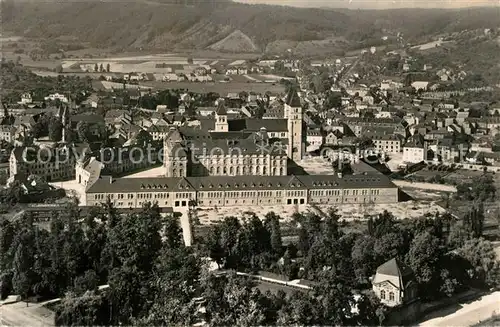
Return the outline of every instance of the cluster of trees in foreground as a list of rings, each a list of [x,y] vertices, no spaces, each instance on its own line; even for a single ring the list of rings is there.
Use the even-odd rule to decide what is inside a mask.
[[[423,299],[433,299],[452,295],[470,285],[478,287],[496,287],[500,279],[500,268],[491,244],[480,237],[482,232],[476,226],[482,218],[481,208],[476,208],[477,213],[461,221],[455,221],[449,216],[431,216],[412,221],[398,220],[387,212],[369,221],[367,231],[347,232],[334,209],[326,219],[312,214],[295,214],[293,219],[297,224],[298,242],[286,246],[282,244],[280,217],[271,212],[262,219],[253,214],[242,221],[230,216],[211,228],[195,247],[185,247],[177,218],[162,218],[156,205],[146,204],[140,212],[120,215],[109,202],[84,214],[71,204],[65,214],[52,216],[49,229],[39,227],[29,215],[14,221],[0,220],[0,249],[1,295],[20,294],[24,300],[36,297],[43,299],[64,297],[56,309],[56,325],[188,325],[199,320],[200,297],[205,308],[204,318],[210,325],[378,325],[384,321],[386,310],[370,291],[369,276],[373,275],[378,265],[394,257],[398,257],[408,263],[414,271]],[[311,291],[296,291],[290,294],[262,292],[249,280],[232,274],[208,273],[205,264],[207,257],[213,258],[225,271],[250,271],[269,270],[294,278],[315,280]],[[354,289],[360,290],[360,298],[355,300]],[[110,285],[106,290],[98,290],[98,285]]]

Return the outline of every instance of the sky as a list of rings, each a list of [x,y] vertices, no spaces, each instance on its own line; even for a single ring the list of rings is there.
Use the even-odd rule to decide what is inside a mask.
[[[500,7],[500,0],[234,0],[243,3],[286,5],[300,7],[328,7],[339,8],[362,9],[379,9],[402,8],[460,8],[476,6],[496,6]]]

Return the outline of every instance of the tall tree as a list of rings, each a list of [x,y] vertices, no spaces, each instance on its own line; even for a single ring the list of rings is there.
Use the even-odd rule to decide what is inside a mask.
[[[202,285],[205,302],[207,322],[212,325],[217,326],[251,326],[262,325],[266,318],[265,313],[266,309],[263,305],[263,297],[259,290],[252,287],[254,286],[249,279],[244,279],[232,275],[223,277],[210,276],[204,279]]]
[[[50,120],[48,127],[48,129],[49,139],[52,141],[57,142],[55,141],[60,141],[62,137],[62,132],[63,126],[60,120],[54,117]]]
[[[199,259],[190,249],[182,245],[176,248],[164,248],[155,266],[152,281],[152,288],[154,295],[153,303],[143,318],[138,319],[137,323],[141,325],[160,325],[164,326],[171,325],[191,325],[195,323],[198,306],[194,299],[198,290],[201,267]]]
[[[265,217],[264,225],[266,229],[270,235],[270,240],[271,246],[273,253],[279,256],[283,255],[283,247],[281,233],[280,223],[279,221],[280,217],[273,212],[269,212]]]
[[[34,254],[31,248],[32,245],[20,243],[15,253],[13,264],[14,273],[12,280],[14,291],[22,296],[22,297],[26,302],[26,306],[28,306],[28,298],[31,292],[31,288],[33,284],[34,280],[33,266],[34,260]]]
[[[410,250],[407,255],[407,260],[410,266],[413,270],[421,290],[427,290],[426,292],[422,292],[423,295],[432,298],[439,289],[439,262],[442,257],[442,251],[440,247],[440,243],[438,239],[427,231],[417,235],[411,244]]]

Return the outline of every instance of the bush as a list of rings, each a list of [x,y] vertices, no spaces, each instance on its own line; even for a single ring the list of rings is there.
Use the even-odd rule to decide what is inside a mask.
[[[0,299],[2,300],[6,299],[11,293],[12,291],[12,279],[13,275],[11,271],[5,271],[7,272],[3,272],[0,276]]]

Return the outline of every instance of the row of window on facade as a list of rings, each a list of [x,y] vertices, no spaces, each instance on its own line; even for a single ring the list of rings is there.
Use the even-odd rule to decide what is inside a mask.
[[[389,301],[393,301],[395,300],[395,296],[394,292],[389,292],[388,295],[388,299]],[[386,294],[385,290],[381,290],[380,293],[380,299],[385,300],[386,298]]]
[[[241,167],[237,166],[238,167],[229,167],[229,170],[225,167],[210,167],[209,171],[210,175],[214,175],[227,174],[231,175],[235,174],[237,175],[244,174],[242,175],[251,174],[261,174],[266,175],[268,172],[267,167],[258,167],[254,167],[254,169],[245,167]],[[178,170],[174,168],[172,172],[173,177],[182,177],[184,173],[183,169]],[[279,172],[279,175],[284,175],[284,168],[279,168],[279,171],[276,167],[272,169],[272,174],[275,175]]]
[[[246,200],[242,200],[241,203],[237,202],[240,201],[236,199],[235,201],[234,199],[234,204],[263,204],[265,202],[269,205],[272,201],[278,204],[282,204],[282,199],[276,199],[272,200],[270,199],[265,200],[259,199],[261,200],[256,200],[252,199],[247,202]],[[223,201],[215,201],[209,200],[211,201],[205,201],[201,200],[197,202],[202,206],[205,205],[221,205]],[[226,200],[224,204],[230,204],[230,200]],[[304,203],[303,199],[301,199],[302,203]]]
[[[249,158],[237,159],[238,158],[232,159],[215,159],[211,157],[206,158],[196,158],[206,165],[226,165],[230,164],[249,165],[267,165],[268,163],[267,159],[263,157],[262,161],[258,158],[253,160]],[[284,166],[287,164],[286,159],[271,159],[270,162],[272,166],[278,166],[282,165]]]

